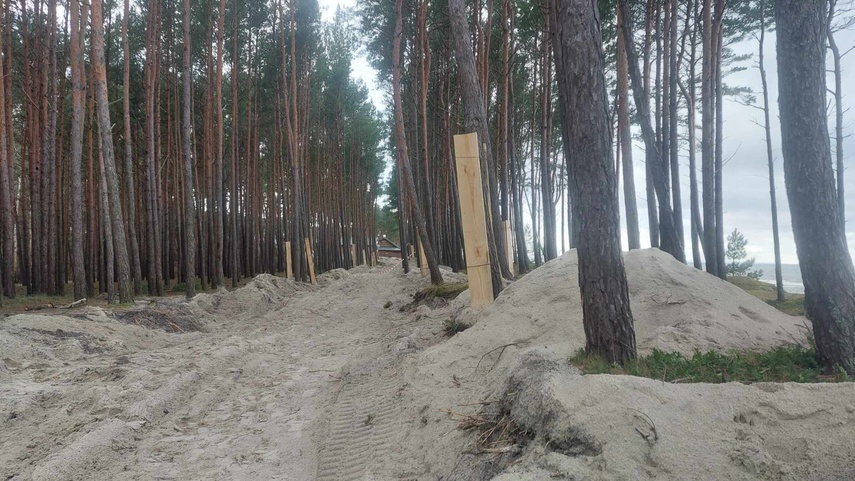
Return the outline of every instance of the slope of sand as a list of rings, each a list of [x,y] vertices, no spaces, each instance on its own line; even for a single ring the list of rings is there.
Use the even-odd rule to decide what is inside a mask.
[[[475,313],[463,308],[457,315],[475,326],[442,344],[426,350],[411,365],[408,379],[422,398],[432,397],[431,410],[450,409],[456,413],[506,417],[533,439],[518,440],[506,455],[472,454],[479,451],[471,436],[448,431],[448,424],[432,430],[435,443],[424,442],[421,464],[439,466],[442,458],[456,460],[444,479],[470,480],[495,478],[504,481],[555,479],[854,479],[851,460],[855,458],[855,389],[852,384],[828,385],[765,384],[685,385],[621,376],[583,376],[567,364],[567,357],[585,345],[574,252],[570,252],[508,287],[493,305]],[[628,253],[626,263],[639,348],[643,353],[653,348],[690,353],[696,350],[765,349],[804,338],[806,319],[783,314],[726,282],[681,264],[657,249]],[[466,451],[458,447],[468,439]]]
[[[0,318],[0,480],[282,480],[307,481],[623,479],[854,479],[850,461],[855,458],[855,392],[852,385],[682,385],[618,376],[580,376],[565,360],[584,344],[575,255],[571,252],[511,284],[492,306],[475,312],[466,307],[467,292],[454,301],[400,311],[427,282],[416,273],[403,274],[397,264],[325,273],[314,287],[263,274],[238,290],[204,294],[189,302],[178,299],[148,300],[128,314],[85,308]],[[690,353],[697,349],[762,349],[803,338],[805,319],[784,315],[732,286],[652,250],[629,253],[627,265],[640,350],[659,348]],[[477,419],[504,419],[503,426],[513,428],[497,448],[485,452],[476,440],[482,431],[457,429],[465,414]],[[449,339],[442,331],[443,322],[454,318],[475,324],[468,330]],[[156,319],[165,329],[153,329],[147,319]],[[447,281],[465,279],[445,270]]]

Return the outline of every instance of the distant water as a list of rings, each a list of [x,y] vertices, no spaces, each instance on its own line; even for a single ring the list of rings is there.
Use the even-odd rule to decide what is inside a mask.
[[[800,269],[798,265],[790,264],[783,264],[782,269],[783,285],[786,292],[804,294],[804,287]],[[774,285],[776,283],[775,274],[775,268],[774,264],[760,264],[758,263],[754,265],[753,270],[763,270],[763,275],[761,280]]]

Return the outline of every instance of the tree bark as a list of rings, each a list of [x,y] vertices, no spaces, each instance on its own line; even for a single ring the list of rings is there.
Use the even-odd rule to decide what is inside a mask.
[[[812,320],[819,361],[828,370],[840,368],[855,376],[855,269],[845,241],[845,233],[841,223],[834,181],[826,107],[826,80],[827,0],[777,0],[775,11],[777,30],[777,52],[779,79],[779,100],[785,176],[799,261],[805,286],[805,304],[807,317]]]
[[[617,44],[618,133],[623,171],[625,212],[629,250],[640,249],[640,237],[632,151],[632,136],[630,124],[628,62],[626,54],[626,40],[621,29],[625,20],[618,9],[617,17],[619,26]]]
[[[464,125],[468,131],[478,133],[479,140],[482,144],[481,160],[485,197],[485,206],[488,210],[488,241],[491,259],[491,272],[495,298],[502,289],[502,277],[511,278],[501,228],[496,176],[492,155],[492,149],[488,126],[487,114],[474,56],[470,30],[466,15],[466,8],[463,0],[449,0],[448,5],[450,23],[464,106]]]
[[[609,109],[604,70],[605,66],[597,4],[596,0],[552,0],[551,21],[553,26],[556,69],[563,120],[572,127],[562,131],[570,134],[568,144],[572,153],[570,160],[570,181],[576,184],[576,211],[581,233],[578,253],[580,290],[582,294],[587,353],[603,356],[609,362],[622,364],[636,358],[636,343],[627,282],[620,245],[619,204],[616,187],[617,180],[613,165],[610,132]]]
[[[4,111],[0,120],[0,221],[2,221],[2,228],[0,234],[2,238],[2,257],[0,261],[2,265],[2,275],[0,275],[0,290],[9,298],[15,298],[14,268],[15,226],[13,211],[14,196],[12,188],[12,176],[13,158],[8,155],[7,142],[11,141],[7,137],[7,130],[5,110],[6,98],[7,93],[5,84],[2,80],[5,76],[5,65],[0,65],[0,106],[3,106]],[[2,43],[4,39],[0,39],[0,51],[2,51]]]
[[[70,167],[71,171],[71,191],[72,259],[74,290],[74,299],[79,300],[87,296],[86,273],[84,258],[84,237],[82,167],[82,159],[84,116],[84,105],[86,94],[85,67],[83,52],[83,36],[85,19],[81,18],[81,12],[79,0],[71,0],[71,47],[72,102],[71,151]],[[135,200],[131,196],[129,201]]]
[[[133,277],[135,294],[140,294],[142,289],[142,273],[136,225],[136,202],[132,136],[131,127],[130,100],[130,61],[129,32],[128,28],[130,12],[129,0],[124,0],[124,13],[122,21],[122,30],[124,61],[123,72],[123,93],[124,143],[125,153],[124,158],[126,187],[128,203],[127,207],[131,254],[131,269]]]
[[[774,162],[771,127],[769,93],[768,89],[767,74],[765,67],[765,44],[766,22],[765,0],[760,0],[760,22],[759,49],[758,64],[761,76],[764,118],[764,127],[766,138],[767,159],[769,176],[773,237],[775,264],[776,292],[778,302],[783,302],[785,298],[783,283],[780,242]]]
[[[195,236],[195,217],[196,211],[194,203],[192,146],[192,126],[191,97],[192,93],[191,42],[191,15],[190,0],[184,0],[184,17],[183,24],[184,36],[183,59],[183,120],[182,124],[184,159],[184,196],[185,210],[184,214],[185,256],[185,267],[186,296],[189,300],[195,296],[195,285],[196,281],[195,268],[196,241]]]
[[[442,284],[443,280],[432,243],[428,234],[425,220],[416,194],[412,171],[409,160],[406,136],[404,128],[403,105],[401,90],[401,71],[400,67],[401,47],[401,38],[403,34],[403,0],[395,0],[395,35],[393,41],[392,66],[392,80],[395,115],[395,135],[398,164],[405,186],[407,197],[410,201],[411,211],[415,225],[428,265],[432,284],[437,285]]]
[[[132,302],[133,297],[124,221],[121,206],[121,200],[118,177],[115,166],[115,158],[111,127],[107,86],[106,67],[104,61],[104,47],[102,5],[102,0],[91,0],[92,41],[94,57],[92,63],[99,129],[110,207],[110,215],[116,255],[118,263],[119,293],[120,302],[125,303]]]
[[[639,121],[641,125],[646,151],[647,162],[652,165],[650,169],[653,179],[659,204],[659,218],[661,238],[660,247],[663,251],[669,253],[681,262],[685,262],[685,255],[682,243],[677,234],[674,223],[674,215],[671,206],[670,186],[667,180],[669,164],[664,156],[656,139],[656,134],[650,122],[649,103],[648,98],[643,87],[642,75],[638,64],[638,59],[633,42],[627,40],[625,43],[633,92]],[[624,18],[631,18],[628,0],[620,0],[619,7]],[[624,22],[621,29],[626,40],[633,39],[630,22]]]

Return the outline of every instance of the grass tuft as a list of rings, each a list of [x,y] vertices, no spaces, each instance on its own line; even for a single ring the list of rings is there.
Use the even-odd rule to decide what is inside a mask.
[[[443,330],[449,337],[464,331],[472,326],[457,319],[446,319],[443,323]]]
[[[853,380],[842,372],[827,375],[817,361],[815,348],[796,345],[778,347],[762,353],[732,351],[727,353],[722,353],[714,351],[698,352],[689,357],[679,353],[655,350],[649,355],[640,357],[624,366],[614,365],[597,356],[589,356],[582,350],[570,359],[570,363],[578,368],[585,374],[608,374],[636,376],[677,383],[713,383],[740,382],[744,383],[773,382],[819,383],[824,382],[845,382]]]

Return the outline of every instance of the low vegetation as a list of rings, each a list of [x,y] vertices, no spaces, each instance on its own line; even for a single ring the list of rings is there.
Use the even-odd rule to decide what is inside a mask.
[[[656,350],[622,366],[611,364],[596,356],[589,356],[582,350],[570,359],[570,363],[586,374],[609,374],[637,376],[675,383],[714,383],[737,382],[747,383],[770,382],[796,382],[800,383],[843,382],[852,380],[843,372],[829,374],[825,373],[817,361],[815,348],[796,345],[780,347],[761,353],[735,351],[724,353],[714,351],[697,352],[690,357],[679,353],[672,353]]]
[[[776,287],[773,285],[759,280],[744,276],[733,276],[728,278],[728,281],[754,296],[785,313],[797,316],[802,316],[805,314],[804,301],[804,295],[800,294],[786,294],[784,302],[777,302]]]

